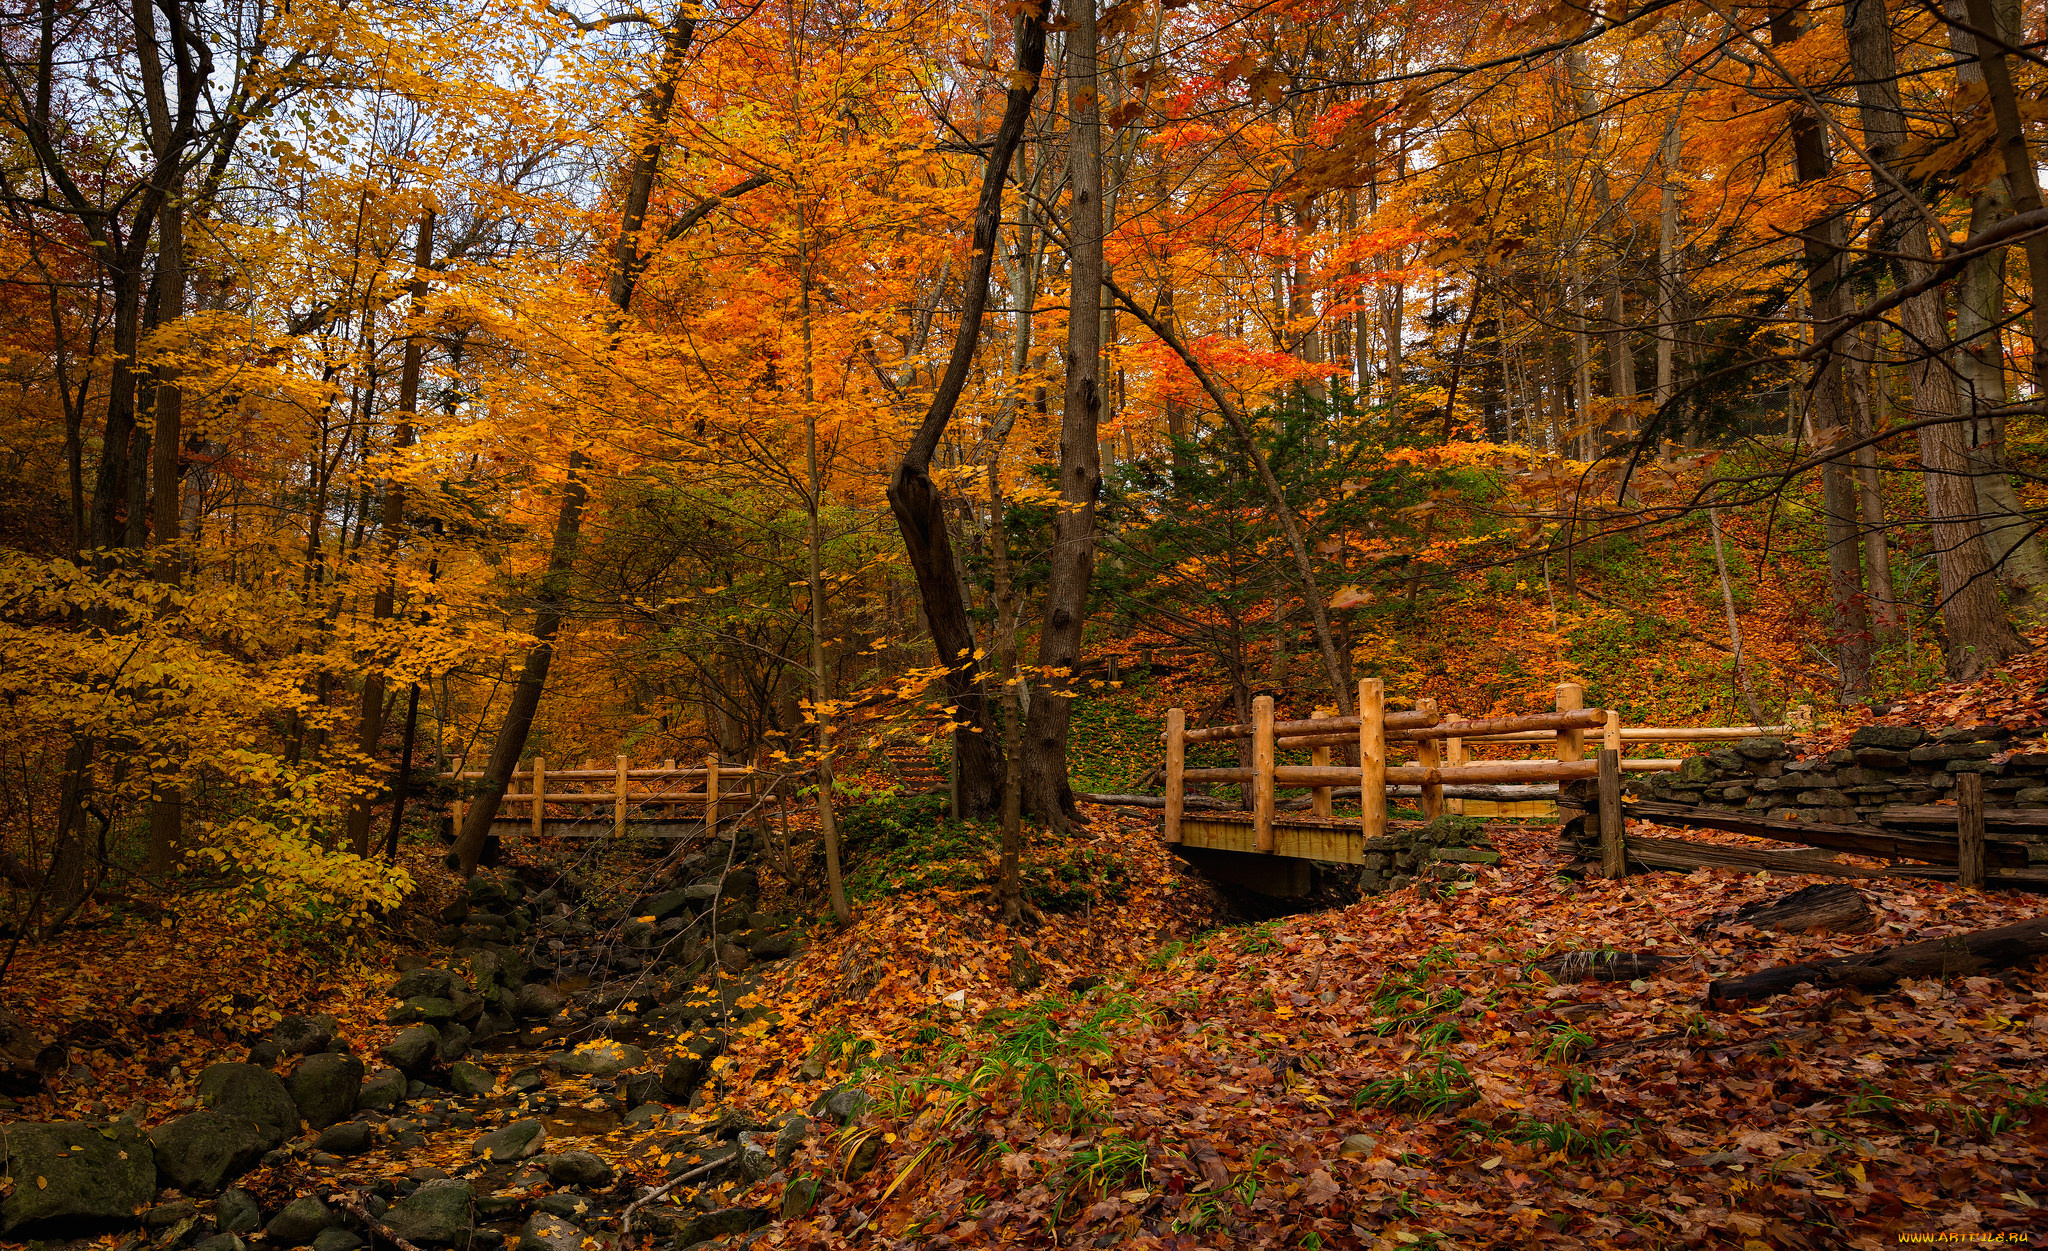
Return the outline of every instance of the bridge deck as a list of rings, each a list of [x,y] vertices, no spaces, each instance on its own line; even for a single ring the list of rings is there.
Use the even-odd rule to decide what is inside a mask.
[[[1320,817],[1309,814],[1285,813],[1273,817],[1274,857],[1363,865],[1367,843],[1358,817]],[[1181,846],[1257,854],[1253,813],[1203,810],[1183,813],[1181,820]],[[1388,832],[1420,825],[1416,822],[1388,821]]]

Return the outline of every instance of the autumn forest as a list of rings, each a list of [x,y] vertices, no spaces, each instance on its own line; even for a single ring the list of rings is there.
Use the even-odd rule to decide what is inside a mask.
[[[597,0],[23,0],[0,14],[0,1242],[127,1251],[733,1247],[1890,1247],[1923,1235],[2018,1242],[2047,1233],[2048,1043],[2048,539],[2048,211],[2041,192],[2048,11],[2027,0],[1455,4],[1434,0],[614,3]]]

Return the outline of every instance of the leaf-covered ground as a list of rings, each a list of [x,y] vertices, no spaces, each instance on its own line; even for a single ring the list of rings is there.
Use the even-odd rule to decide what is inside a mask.
[[[766,1235],[772,1246],[1588,1246],[1889,1247],[1914,1234],[2048,1234],[2048,1179],[2039,1171],[2048,1137],[2048,973],[1903,984],[1895,993],[1801,992],[1740,1011],[1707,1011],[1704,987],[1714,976],[1992,926],[2039,914],[2040,898],[1875,881],[1859,883],[1879,918],[1868,934],[1799,936],[1732,926],[1695,936],[1702,921],[1808,882],[1719,871],[1579,883],[1558,879],[1550,830],[1498,830],[1505,865],[1443,899],[1404,890],[1347,908],[1169,941],[1174,923],[1198,923],[1201,897],[1161,856],[1148,820],[1117,815],[1098,821],[1098,836],[1159,867],[1149,889],[1113,913],[1055,920],[1022,946],[1044,981],[1021,990],[1011,977],[1018,939],[990,923],[980,900],[927,895],[869,906],[845,934],[826,935],[766,994],[785,1025],[755,1027],[729,1075],[785,1107],[852,1079],[876,1101],[868,1116],[813,1144],[798,1168],[820,1180],[816,1205]],[[1629,984],[1554,985],[1529,965],[1557,951],[1653,949],[1683,957],[1659,976]]]

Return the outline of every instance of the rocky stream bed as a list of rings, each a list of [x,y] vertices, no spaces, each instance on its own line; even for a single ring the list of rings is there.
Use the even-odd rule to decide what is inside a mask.
[[[216,1063],[196,1074],[196,1093],[168,1110],[137,1105],[113,1120],[0,1125],[6,1192],[0,1199],[0,1238],[60,1242],[114,1233],[121,1251],[241,1251],[250,1246],[345,1251],[364,1246],[580,1251],[631,1230],[679,1248],[742,1244],[772,1213],[730,1199],[785,1170],[817,1118],[850,1119],[862,1101],[853,1090],[831,1091],[806,1115],[761,1124],[719,1109],[718,1061],[730,1032],[763,1017],[747,1000],[764,966],[801,946],[787,918],[760,913],[753,870],[715,871],[697,854],[669,866],[652,892],[610,903],[585,899],[571,880],[497,868],[477,875],[442,913],[430,955],[407,957],[388,993],[394,1035],[372,1055],[353,1052],[330,1017],[288,1017],[241,1062]],[[786,1188],[785,1208],[803,1207],[803,1184]]]

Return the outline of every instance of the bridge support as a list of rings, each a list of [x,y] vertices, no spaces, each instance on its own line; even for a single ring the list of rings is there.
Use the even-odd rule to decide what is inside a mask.
[[[1260,894],[1282,898],[1299,898],[1312,892],[1314,884],[1314,869],[1308,860],[1252,852],[1240,852],[1182,845],[1175,848],[1176,853],[1218,884],[1248,889]]]

